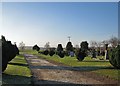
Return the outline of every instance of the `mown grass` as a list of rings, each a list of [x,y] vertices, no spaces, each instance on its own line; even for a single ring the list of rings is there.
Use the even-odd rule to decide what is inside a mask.
[[[61,63],[74,67],[86,68],[86,71],[90,71],[96,73],[96,74],[105,76],[113,79],[118,80],[118,75],[120,78],[120,75],[119,76],[118,71],[120,73],[120,70],[115,69],[110,63],[109,61],[101,60],[90,59],[92,58],[90,57],[84,57],[86,58],[82,61],[79,61],[75,58],[77,57],[72,57],[66,56],[63,58],[61,58],[57,55],[52,56],[52,57],[48,55],[46,56],[47,55],[38,54],[38,52],[36,51],[31,50],[28,50],[24,51],[24,53],[36,55],[41,57],[42,58],[49,60],[55,61]],[[98,58],[100,58],[99,56]]]
[[[9,63],[7,67],[7,68],[2,75],[2,83],[3,85],[10,84],[14,84],[12,85],[17,84],[22,84],[27,85],[31,84],[31,72],[29,68],[28,67],[28,63],[27,65],[26,61],[22,55],[18,55],[20,56],[17,56],[11,61]]]

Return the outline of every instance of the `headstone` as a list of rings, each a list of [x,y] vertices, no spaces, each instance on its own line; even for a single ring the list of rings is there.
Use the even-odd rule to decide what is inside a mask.
[[[92,52],[92,58],[96,58],[96,53],[95,48]]]
[[[72,51],[70,51],[70,56],[73,57],[74,57],[74,52]]]

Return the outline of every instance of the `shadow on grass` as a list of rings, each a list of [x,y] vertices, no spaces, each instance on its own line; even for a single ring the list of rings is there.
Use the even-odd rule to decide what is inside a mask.
[[[18,85],[25,86],[32,86],[31,83],[31,77],[28,77],[16,75],[11,75],[3,73],[2,76],[2,86],[18,86],[16,85],[20,86]]]
[[[78,71],[92,71],[102,69],[115,69],[112,67],[97,67],[93,66],[89,67],[91,66],[86,66],[76,67],[62,66],[31,66],[32,69],[45,69],[58,70],[65,70]]]
[[[11,65],[23,66],[28,67],[28,64],[24,64],[18,63],[7,63]]]

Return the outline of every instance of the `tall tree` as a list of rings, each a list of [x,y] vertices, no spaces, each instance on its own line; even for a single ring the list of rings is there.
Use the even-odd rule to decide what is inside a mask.
[[[93,48],[95,48],[97,43],[96,41],[91,40],[90,42],[90,46]]]
[[[50,47],[50,42],[47,42],[44,46],[46,49],[47,51]]]
[[[19,48],[22,50],[26,49],[25,48],[25,43],[21,42],[20,44],[19,42]]]
[[[109,40],[109,43],[113,46],[111,47],[116,47],[118,45],[119,41],[117,37],[112,36]]]

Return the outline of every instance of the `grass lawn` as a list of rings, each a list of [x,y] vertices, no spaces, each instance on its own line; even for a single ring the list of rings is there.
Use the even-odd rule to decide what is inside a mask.
[[[17,84],[25,84],[26,85],[31,84],[31,72],[28,67],[28,63],[27,65],[26,61],[22,55],[18,55],[20,56],[17,56],[11,61],[9,63],[7,67],[7,68],[2,75],[2,84],[14,84],[12,85]]]
[[[54,61],[68,65],[74,67],[84,68],[86,72],[87,71],[90,71],[95,73],[99,75],[108,76],[106,77],[112,78],[116,80],[118,80],[118,75],[119,75],[120,78],[120,75],[117,73],[119,72],[120,73],[120,70],[114,69],[114,68],[110,63],[109,61],[102,60],[98,60],[92,59],[89,57],[84,57],[86,58],[82,61],[81,62],[76,59],[76,57],[72,57],[66,56],[63,58],[61,58],[57,55],[52,56],[52,57],[48,55],[47,56],[45,55],[39,54],[35,51],[31,50],[28,50],[24,51],[24,53],[33,54],[39,56],[40,56],[45,59]]]

